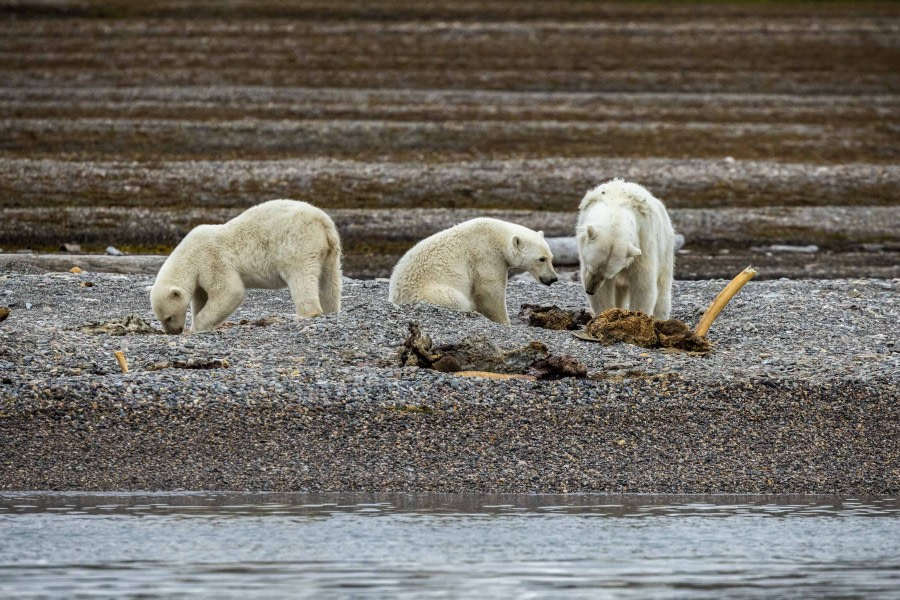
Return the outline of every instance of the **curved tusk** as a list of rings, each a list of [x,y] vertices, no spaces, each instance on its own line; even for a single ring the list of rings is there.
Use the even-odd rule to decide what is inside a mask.
[[[711,325],[728,303],[744,285],[752,279],[759,272],[749,266],[724,288],[706,310],[702,316],[694,331],[698,336],[705,337]]]

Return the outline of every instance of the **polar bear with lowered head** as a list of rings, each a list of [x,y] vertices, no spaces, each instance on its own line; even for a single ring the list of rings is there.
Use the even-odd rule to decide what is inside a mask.
[[[305,202],[290,200],[272,200],[250,208],[222,225],[199,225],[188,233],[163,264],[151,289],[151,306],[168,334],[178,334],[184,330],[187,307],[191,306],[193,317],[192,332],[209,331],[223,321],[239,307],[248,288],[275,289],[289,287],[298,319],[340,311],[341,280],[339,236],[332,221],[326,213]]]
[[[425,302],[467,312],[475,311],[498,323],[510,324],[505,301],[509,268],[523,268],[547,286],[556,282],[557,277],[552,264],[552,254],[541,232],[537,232],[519,225],[492,218],[476,218],[437,233],[419,242],[402,257],[395,267],[390,278],[389,297],[391,302],[399,304]]]
[[[581,201],[579,218],[576,230],[581,266],[581,276],[591,309],[595,315],[614,307],[641,311],[658,319],[668,319],[670,313],[674,260],[674,231],[664,205],[640,185],[616,179],[590,190]]]

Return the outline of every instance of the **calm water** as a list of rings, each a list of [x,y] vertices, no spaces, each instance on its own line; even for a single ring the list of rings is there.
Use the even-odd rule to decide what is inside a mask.
[[[626,598],[819,597],[900,598],[900,502],[897,498],[867,500],[812,496],[648,496],[245,494],[111,494],[1,493],[0,498],[0,598],[250,598]]]

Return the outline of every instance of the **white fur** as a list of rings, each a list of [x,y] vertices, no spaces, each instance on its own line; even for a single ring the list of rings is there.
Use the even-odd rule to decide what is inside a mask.
[[[592,310],[595,315],[613,307],[642,311],[659,319],[668,319],[671,309],[671,295],[674,261],[674,232],[664,204],[639,185],[617,179],[601,185],[587,193],[579,206],[580,212],[576,233],[578,239],[582,281]]]
[[[522,226],[491,218],[476,218],[435,234],[421,241],[406,253],[394,268],[390,281],[389,301],[400,304],[423,302],[439,305],[462,311],[477,311],[495,322],[509,324],[506,302],[506,288],[509,268],[523,268],[548,286],[558,279],[552,265],[552,254],[541,232],[537,232]]]
[[[250,208],[223,225],[201,225],[193,229],[176,247],[160,269],[151,291],[151,306],[168,333],[180,333],[184,329],[186,310],[190,304],[193,315],[192,332],[210,331],[236,310],[243,300],[247,288],[275,289],[289,287],[298,318],[340,311],[341,280],[339,236],[331,219],[321,210],[305,202],[290,200],[272,200]]]

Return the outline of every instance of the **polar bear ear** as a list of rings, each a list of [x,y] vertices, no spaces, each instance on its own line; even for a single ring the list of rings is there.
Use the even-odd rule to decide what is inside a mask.
[[[513,249],[517,251],[517,252],[521,252],[523,248],[524,244],[519,236],[516,235],[512,238],[511,242]]]
[[[537,232],[541,237],[544,237],[544,233],[542,230]]]
[[[596,239],[597,235],[597,233],[596,228],[592,225],[588,225],[586,228],[586,232],[588,239],[588,240],[592,241]]]
[[[182,296],[182,292],[180,288],[174,287],[172,289],[171,287],[169,294],[170,298],[175,299],[180,299]]]
[[[642,255],[642,251],[637,247],[633,245],[629,245],[628,249],[627,250],[627,256],[630,257],[635,257],[640,256]]]

